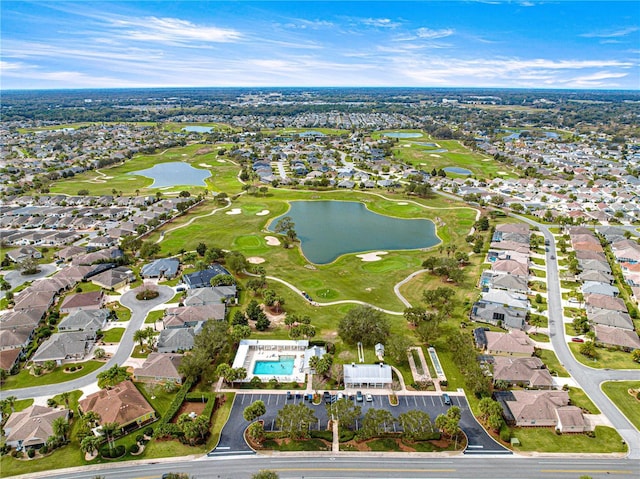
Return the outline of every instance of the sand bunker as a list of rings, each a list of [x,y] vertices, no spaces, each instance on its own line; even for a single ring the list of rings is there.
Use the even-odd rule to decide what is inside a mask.
[[[199,167],[200,166],[207,168],[210,168],[211,166],[211,165],[204,163],[199,163]]]
[[[265,238],[267,245],[272,246],[278,246],[281,244],[279,239],[276,237],[270,236],[266,236]]]
[[[431,157],[441,158],[441,155],[435,154],[430,154]]]
[[[261,264],[265,262],[265,259],[261,257],[257,257],[253,256],[255,257],[248,257],[247,260],[250,264]]]
[[[363,254],[356,255],[356,257],[361,258],[361,260],[365,262],[369,262],[378,261],[383,259],[379,256],[388,254],[388,252],[382,251],[377,251],[375,252],[374,252]]]
[[[242,212],[240,208],[234,208],[231,210],[226,212],[227,215],[237,215],[242,213],[240,212]]]
[[[498,171],[497,174],[500,175],[508,175],[508,173],[504,171]]]
[[[264,216],[269,214],[270,212],[271,211],[264,209],[266,210],[259,211],[261,212],[256,213],[257,216]]]
[[[412,147],[411,146],[411,144],[404,144],[403,147],[408,148]]]
[[[404,205],[408,205],[408,203],[406,202],[398,202],[397,205],[404,206]]]
[[[226,163],[226,160],[220,159],[218,159],[217,162],[222,163]]]

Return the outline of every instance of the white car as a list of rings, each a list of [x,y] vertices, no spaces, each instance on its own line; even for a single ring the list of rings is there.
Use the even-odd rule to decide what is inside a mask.
[[[367,402],[372,402],[373,400],[373,398],[371,394],[366,394],[366,396],[365,397]]]

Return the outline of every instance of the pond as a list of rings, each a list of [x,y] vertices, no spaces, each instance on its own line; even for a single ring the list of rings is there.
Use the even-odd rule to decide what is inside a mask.
[[[213,127],[199,126],[188,126],[183,128],[184,131],[191,132],[204,133],[208,133],[212,132],[214,128]]]
[[[443,171],[461,175],[466,175],[468,176],[473,174],[472,171],[468,170],[468,169],[455,166],[451,167],[446,167],[442,169],[445,170]]]
[[[182,162],[170,162],[157,164],[151,168],[132,172],[128,174],[144,176],[150,178],[155,182],[149,187],[158,188],[171,187],[179,185],[202,186],[206,186],[205,179],[211,176],[210,171],[203,169],[197,169],[186,163]]]
[[[385,133],[382,135],[388,137],[393,138],[418,138],[423,136],[422,133],[410,132],[387,132],[389,133]]]
[[[344,254],[378,250],[407,250],[431,247],[439,243],[433,222],[425,219],[404,219],[385,216],[371,212],[363,203],[339,201],[293,201],[288,212],[272,221],[269,228],[272,232],[281,217],[290,216],[295,224],[296,232],[300,240],[303,254],[310,262],[318,264],[328,264]]]

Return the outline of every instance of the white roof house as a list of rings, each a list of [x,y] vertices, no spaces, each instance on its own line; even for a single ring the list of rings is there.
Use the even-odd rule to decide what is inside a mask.
[[[346,388],[364,387],[365,388],[390,388],[392,383],[392,370],[390,366],[382,363],[378,364],[357,364],[353,363],[349,365],[343,365],[344,377],[344,383]]]

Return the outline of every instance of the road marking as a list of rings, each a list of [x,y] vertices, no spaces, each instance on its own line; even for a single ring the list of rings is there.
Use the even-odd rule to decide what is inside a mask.
[[[228,450],[231,448],[228,446],[220,446],[216,447],[216,450]]]
[[[397,472],[402,473],[411,472],[415,473],[434,472],[442,473],[447,472],[456,472],[456,469],[409,469],[399,468],[395,469],[383,468],[330,468],[326,467],[324,468],[279,468],[279,471],[298,472],[302,471],[323,472],[334,472],[338,471],[345,472]]]
[[[577,469],[573,470],[567,469],[559,469],[555,470],[541,470],[542,473],[552,473],[550,474],[562,473],[587,474],[585,473],[594,474],[609,474],[630,475],[634,474],[638,471],[622,470],[617,471],[615,470],[581,470]]]

